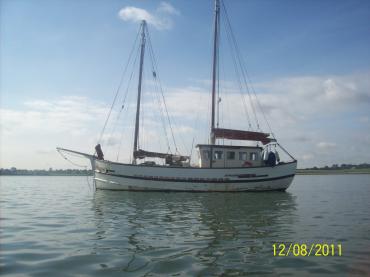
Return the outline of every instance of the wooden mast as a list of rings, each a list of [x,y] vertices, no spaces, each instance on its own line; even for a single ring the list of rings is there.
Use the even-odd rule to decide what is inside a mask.
[[[212,82],[212,106],[211,125],[210,142],[211,144],[215,144],[216,139],[214,135],[213,131],[215,127],[215,113],[216,91],[216,84],[218,64],[218,55],[219,33],[219,24],[220,8],[220,4],[219,0],[215,0],[215,7],[214,28],[214,34],[213,55],[213,61]]]
[[[141,96],[142,80],[143,66],[144,60],[145,46],[146,40],[145,36],[146,22],[144,19],[141,24],[141,45],[140,64],[139,73],[138,86],[137,107],[136,111],[135,130],[134,136],[133,157],[133,164],[136,164],[136,160],[135,153],[138,149],[139,128],[140,116],[140,108]]]
[[[217,76],[218,60],[217,62],[218,55],[218,51],[219,29],[219,17],[220,5],[219,0],[215,0],[215,6],[214,29],[214,36],[213,55],[213,59],[212,82],[212,108],[211,121],[210,144],[211,144],[210,149],[210,168],[214,167],[213,166],[213,145],[215,145],[216,139],[216,137],[214,133],[215,125],[215,112],[216,90],[216,80]]]

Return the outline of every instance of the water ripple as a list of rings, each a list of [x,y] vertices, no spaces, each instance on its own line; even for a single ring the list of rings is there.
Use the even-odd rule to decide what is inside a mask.
[[[86,186],[86,177],[1,177],[0,252],[0,268],[2,276],[200,276],[291,275],[342,274],[369,275],[370,261],[369,225],[370,219],[370,179],[368,175],[360,176],[297,176],[293,185],[286,193],[243,193],[239,194],[219,193],[154,193],[98,191],[94,193]],[[342,243],[344,252],[342,257],[273,257],[272,244],[277,242],[312,243]]]

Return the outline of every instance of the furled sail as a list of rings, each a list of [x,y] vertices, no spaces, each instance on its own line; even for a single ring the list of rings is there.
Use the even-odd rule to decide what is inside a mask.
[[[147,151],[140,149],[134,152],[134,158],[141,159],[143,159],[147,157],[157,158],[170,159],[178,161],[184,161],[189,160],[190,157],[188,156],[174,155],[172,154],[155,152]]]
[[[217,128],[213,128],[212,132],[215,138],[222,138],[234,140],[244,140],[259,141],[263,143],[263,144],[267,144],[276,140],[268,137],[271,135],[267,133],[249,131],[239,130],[229,129]]]

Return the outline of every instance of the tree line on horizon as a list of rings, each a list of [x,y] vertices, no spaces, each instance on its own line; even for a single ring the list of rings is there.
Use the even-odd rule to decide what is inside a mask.
[[[360,169],[366,169],[370,168],[370,164],[366,163],[362,163],[357,165],[353,164],[344,164],[338,165],[340,164],[334,164],[331,166],[330,167],[326,165],[327,166],[319,167],[315,166],[311,168],[304,168],[307,170],[339,170],[344,169],[342,170]]]
[[[18,169],[14,167],[13,167],[9,169],[0,168],[0,175],[20,175],[33,176],[31,175],[40,176],[88,176],[92,175],[92,170],[84,169],[55,169],[49,168],[48,170],[42,169],[29,170],[27,169]]]

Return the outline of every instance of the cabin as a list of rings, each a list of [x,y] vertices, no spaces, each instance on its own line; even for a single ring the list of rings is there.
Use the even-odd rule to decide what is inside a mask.
[[[219,168],[242,167],[254,167],[263,165],[262,152],[263,148],[256,146],[242,146],[220,145],[199,144],[197,145],[199,160],[199,167],[204,168]],[[214,154],[211,156],[211,152]]]

